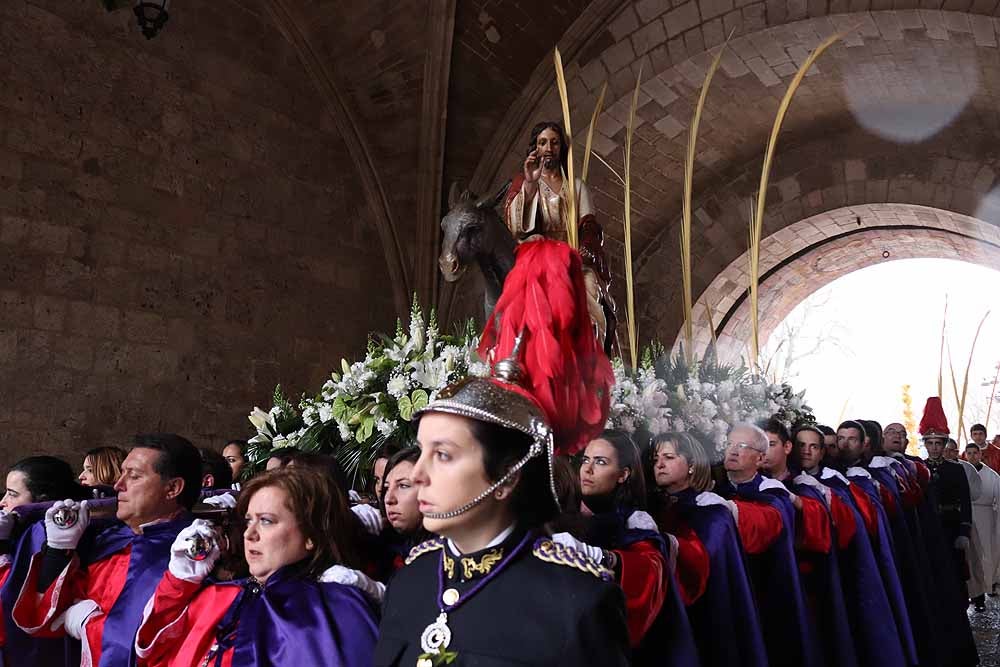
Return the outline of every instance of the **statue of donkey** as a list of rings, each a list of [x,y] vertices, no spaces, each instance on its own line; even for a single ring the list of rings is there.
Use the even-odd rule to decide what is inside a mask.
[[[441,222],[444,237],[438,263],[444,279],[448,282],[456,282],[463,274],[474,261],[479,267],[486,281],[485,314],[488,319],[501,293],[505,279],[515,263],[515,241],[496,209],[503,201],[510,185],[509,181],[496,195],[479,199],[468,190],[458,196],[454,185],[449,195],[449,210]]]

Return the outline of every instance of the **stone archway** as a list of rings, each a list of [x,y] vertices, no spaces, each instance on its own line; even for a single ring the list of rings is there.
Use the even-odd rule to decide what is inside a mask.
[[[823,286],[851,272],[882,262],[913,258],[938,258],[962,260],[1000,269],[1000,228],[976,218],[936,208],[905,204],[872,204],[839,208],[803,219],[764,239],[761,246],[760,338],[762,343],[798,303]],[[703,350],[711,340],[710,323],[714,324],[722,358],[732,360],[744,355],[750,335],[750,314],[747,296],[747,257],[745,252],[717,276],[701,295],[694,307],[696,349]],[[664,340],[679,340],[680,334],[675,331]]]

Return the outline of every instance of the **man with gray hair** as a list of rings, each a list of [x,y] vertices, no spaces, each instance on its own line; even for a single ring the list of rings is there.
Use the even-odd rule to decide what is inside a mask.
[[[718,494],[735,502],[739,508],[738,524],[745,524],[755,511],[758,515],[763,510],[779,519],[768,527],[769,535],[766,544],[755,545],[747,538],[747,531],[742,525],[740,530],[748,557],[754,589],[757,593],[767,651],[772,664],[812,666],[822,664],[816,630],[810,619],[800,579],[795,552],[796,507],[801,506],[801,500],[780,482],[761,476],[759,469],[770,446],[767,434],[752,423],[739,423],[732,428],[727,438],[727,447],[724,462],[727,478],[716,490]]]

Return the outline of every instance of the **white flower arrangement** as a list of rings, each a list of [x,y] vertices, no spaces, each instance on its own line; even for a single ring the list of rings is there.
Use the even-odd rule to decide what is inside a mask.
[[[608,428],[617,428],[633,434],[639,426],[653,432],[657,432],[668,429],[671,414],[669,406],[669,390],[665,382],[657,377],[652,367],[648,366],[640,369],[634,376],[627,371],[621,359],[617,358],[612,361],[615,383],[611,391],[610,403],[611,407],[607,424]]]
[[[611,395],[611,412],[607,426],[633,433],[640,431],[650,436],[667,431],[688,431],[720,455],[724,450],[727,434],[733,424],[743,421],[752,421],[773,416],[790,426],[801,421],[812,421],[813,417],[802,392],[797,393],[787,384],[772,384],[745,368],[718,364],[713,355],[687,363],[680,354],[672,360],[659,345],[645,350],[642,368],[636,373],[630,373],[619,359],[613,362],[616,382]]]
[[[364,360],[350,363],[343,359],[340,372],[334,372],[315,396],[302,398],[297,410],[275,389],[275,406],[268,412],[255,408],[249,418],[257,433],[251,440],[250,461],[256,467],[262,466],[272,450],[288,446],[315,452],[328,446],[335,450],[349,477],[365,473],[382,443],[393,438],[402,444],[414,440],[415,434],[412,419],[414,412],[427,405],[444,387],[469,375],[485,375],[489,367],[477,355],[478,340],[469,322],[462,334],[456,336],[440,335],[433,311],[428,321],[414,298],[407,330],[399,323],[394,337],[371,337]]]

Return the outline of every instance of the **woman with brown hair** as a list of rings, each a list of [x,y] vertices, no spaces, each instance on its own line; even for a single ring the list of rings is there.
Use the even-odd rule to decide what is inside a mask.
[[[702,665],[709,667],[737,664],[763,667],[768,664],[759,618],[745,563],[736,517],[744,508],[749,514],[754,508],[739,506],[709,491],[712,484],[710,462],[702,445],[686,432],[668,432],[653,437],[650,450],[653,477],[658,491],[651,494],[651,509],[661,530],[678,542],[677,579],[685,602]],[[719,627],[728,627],[730,634],[725,641],[719,641]]]
[[[112,446],[104,446],[89,450],[85,455],[82,471],[78,478],[79,482],[87,487],[104,486],[113,486],[121,475],[121,467],[127,453],[123,448]]]
[[[363,588],[370,583],[363,575],[338,565],[342,560],[339,542],[349,534],[350,514],[342,495],[330,492],[329,482],[321,471],[295,465],[252,479],[241,493],[236,513],[245,518],[244,551],[250,574],[247,579],[216,583],[205,582],[220,554],[219,537],[210,524],[200,519],[179,534],[173,545],[169,566],[146,610],[134,644],[140,665],[230,665],[237,667],[261,664],[296,666],[309,665],[370,666],[377,633],[376,613]]]

